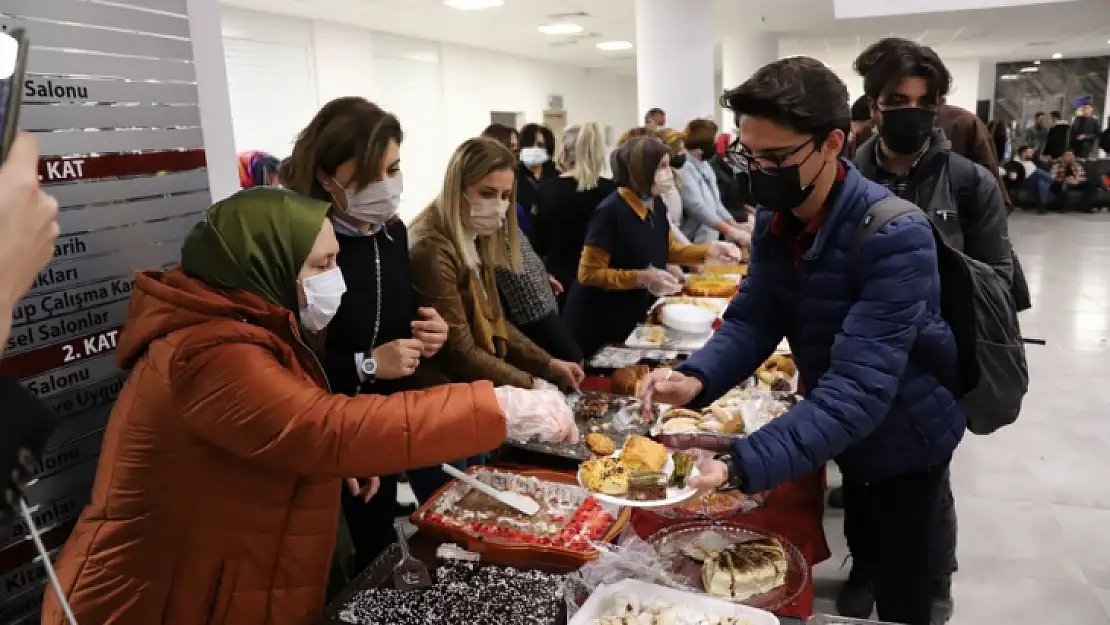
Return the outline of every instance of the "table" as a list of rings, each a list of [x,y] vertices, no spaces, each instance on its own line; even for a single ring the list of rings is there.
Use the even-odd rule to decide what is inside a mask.
[[[813,612],[814,595],[812,567],[831,557],[823,526],[825,477],[824,470],[797,478],[774,489],[765,506],[750,513],[731,518],[735,522],[780,535],[799,549],[805,557],[810,567],[807,585],[802,595],[791,604],[778,611],[779,616],[807,619]],[[660,529],[683,522],[661,517],[642,508],[633,512],[631,523],[639,536],[646,538]],[[606,392],[611,388],[609,378],[589,376],[581,387],[583,391]]]

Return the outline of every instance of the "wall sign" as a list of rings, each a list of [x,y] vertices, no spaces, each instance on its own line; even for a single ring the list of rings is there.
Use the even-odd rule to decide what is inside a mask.
[[[42,156],[39,165],[40,182],[59,200],[61,233],[54,250],[53,262],[37,276],[28,295],[18,303],[0,371],[18,379],[62,418],[26,491],[47,548],[56,555],[90,496],[104,430],[114,402],[125,385],[127,374],[116,367],[116,353],[137,269],[168,268],[177,262],[182,240],[210,203],[186,0],[114,0],[110,5],[77,0],[4,0],[0,5],[0,27],[25,27],[32,41],[20,126],[36,135]],[[23,524],[0,533],[0,623],[37,622],[45,575]]]

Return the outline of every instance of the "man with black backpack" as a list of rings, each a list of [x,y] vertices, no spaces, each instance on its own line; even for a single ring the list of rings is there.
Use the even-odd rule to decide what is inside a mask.
[[[1000,311],[993,319],[977,307],[967,315],[963,329],[968,344],[975,345],[977,354],[967,354],[969,367],[979,369],[976,360],[1000,358],[1005,373],[998,377],[991,361],[982,373],[982,384],[1004,386],[994,390],[1018,401],[1024,393],[1027,377],[1015,312],[1028,307],[1028,292],[1019,268],[1015,285],[1015,257],[1008,235],[1006,207],[996,174],[953,151],[943,131],[936,126],[937,113],[951,87],[952,77],[938,55],[930,48],[905,39],[890,38],[874,43],[855,61],[855,68],[862,77],[878,133],[856,151],[855,163],[862,174],[925,211],[948,249],[938,251],[938,258],[966,280],[965,287],[986,300],[985,308]],[[945,623],[952,614],[951,575],[956,569],[956,515],[949,477],[946,473],[941,489],[940,515],[934,521],[934,596],[933,623]],[[871,613],[873,578],[856,560],[848,582],[842,588],[836,604],[842,615],[865,618]],[[986,416],[986,423],[970,423],[976,415],[965,405],[971,431],[986,433],[1017,417],[1008,401],[1004,410]],[[983,352],[984,334],[1002,333],[1008,346],[999,354]],[[846,532],[852,552],[854,533],[846,517]],[[957,326],[946,312],[945,317],[959,335]]]

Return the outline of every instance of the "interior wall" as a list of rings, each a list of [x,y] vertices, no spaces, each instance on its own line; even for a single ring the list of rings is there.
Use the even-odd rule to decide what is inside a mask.
[[[486,128],[492,111],[520,111],[524,122],[541,122],[550,95],[562,95],[569,125],[592,121],[621,130],[637,124],[635,76],[532,60],[464,46],[397,36],[320,21],[305,20],[225,7],[222,12],[225,46],[230,50],[259,47],[284,56],[286,67],[252,72],[250,78],[236,79],[233,55],[228,54],[229,78],[237,150],[265,149],[280,157],[288,156],[295,134],[324,103],[338,96],[363,95],[399,116],[405,133],[402,155],[405,189],[402,201],[402,216],[409,219],[437,194],[445,165],[457,144]]]
[[[980,60],[976,58],[954,58],[952,59],[943,59],[952,77],[952,87],[947,98],[947,103],[952,105],[961,107],[972,112],[976,111],[980,85]]]
[[[962,107],[974,112],[979,91],[980,73],[979,68],[980,60],[973,58],[954,58],[952,59],[943,59],[953,78],[953,86],[948,98],[948,103]],[[831,63],[825,63],[845,84],[849,93],[849,101],[853,102],[864,93],[862,78],[855,72],[850,63],[835,62]],[[808,54],[821,61],[821,54]]]

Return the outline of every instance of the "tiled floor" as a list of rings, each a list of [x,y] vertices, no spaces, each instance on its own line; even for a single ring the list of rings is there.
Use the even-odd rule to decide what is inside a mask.
[[[953,481],[959,516],[959,571],[955,577],[956,612],[951,625],[1005,624],[1010,625],[1110,625],[1110,382],[1105,376],[1110,364],[1110,214],[1053,216],[1014,215],[1010,222],[1011,235],[1023,263],[1034,299],[1034,309],[1021,314],[1023,334],[1048,340],[1048,346],[1027,348],[1032,385],[1019,421],[985,438],[967,434],[953,461]],[[840,511],[829,510],[824,523],[835,557],[816,568],[820,610],[835,613],[832,603],[837,583],[847,575],[847,567],[840,568],[846,554]]]

